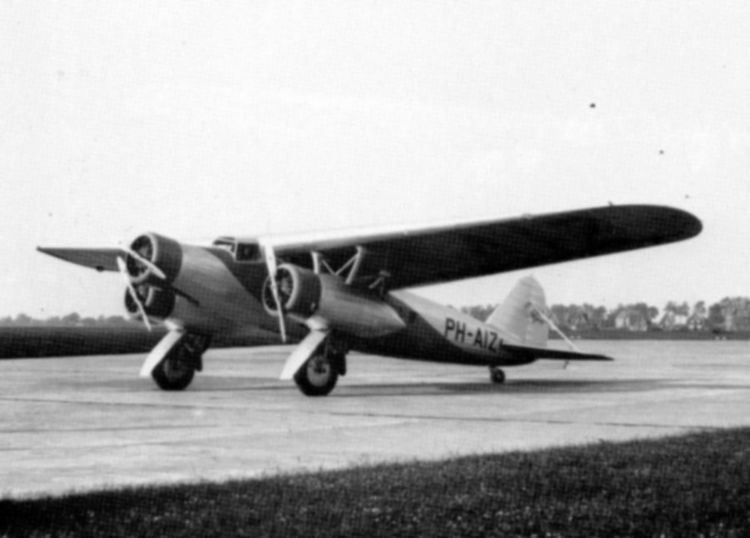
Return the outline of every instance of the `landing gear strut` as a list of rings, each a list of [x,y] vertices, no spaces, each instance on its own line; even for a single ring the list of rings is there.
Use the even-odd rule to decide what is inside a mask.
[[[173,391],[184,390],[191,382],[196,371],[202,371],[202,354],[211,342],[208,336],[186,333],[163,360],[152,371],[152,377],[161,390]]]
[[[327,342],[305,363],[295,375],[294,379],[301,392],[308,396],[324,396],[329,394],[335,386],[339,375],[346,375],[346,366],[345,353],[335,349]]]
[[[492,383],[497,384],[503,384],[506,378],[503,370],[495,366],[490,366],[490,379]]]

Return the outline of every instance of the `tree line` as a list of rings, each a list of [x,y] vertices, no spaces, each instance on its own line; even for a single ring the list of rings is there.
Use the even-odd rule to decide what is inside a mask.
[[[34,318],[24,313],[20,313],[14,317],[8,316],[0,318],[0,326],[96,326],[131,326],[137,322],[119,315],[106,316],[100,315],[96,317],[87,316],[83,317],[79,314],[74,312],[63,316],[54,316],[43,319]]]
[[[743,331],[750,331],[750,297],[726,297],[710,305],[701,300],[691,305],[686,301],[669,301],[662,309],[644,302],[621,304],[612,309],[587,303],[579,304],[554,304],[548,308],[547,313],[560,328],[568,332],[578,332],[617,329],[635,331],[679,330],[724,332]],[[497,305],[488,305],[467,306],[460,310],[484,321]]]
[[[552,304],[547,313],[560,328],[569,332],[578,332],[617,329],[633,331],[683,330],[713,331],[717,332],[750,331],[750,297],[727,297],[709,306],[702,300],[691,305],[685,301],[669,301],[662,309],[644,302],[621,304],[612,309],[587,303],[579,304]],[[120,315],[84,317],[74,312],[63,316],[54,316],[43,319],[33,318],[25,313],[0,318],[0,326],[132,326],[138,322]],[[488,304],[463,307],[462,311],[484,321],[498,305]]]

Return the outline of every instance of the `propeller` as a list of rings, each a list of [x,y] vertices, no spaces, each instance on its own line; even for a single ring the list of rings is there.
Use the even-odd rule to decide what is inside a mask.
[[[279,322],[279,326],[282,342],[287,343],[286,326],[278,287],[278,283],[276,280],[277,266],[277,262],[274,250],[272,245],[265,243],[263,246],[264,256],[267,266],[269,278],[269,283],[272,294],[278,315]]]
[[[149,260],[128,246],[120,245],[120,249],[148,268],[154,274],[162,280],[166,280],[167,278],[165,274],[159,267]]]
[[[121,256],[117,256],[117,265],[120,273],[126,285],[130,295],[137,307],[142,317],[144,324],[150,332],[152,329],[150,322],[142,302],[135,289],[128,273],[126,263]]]

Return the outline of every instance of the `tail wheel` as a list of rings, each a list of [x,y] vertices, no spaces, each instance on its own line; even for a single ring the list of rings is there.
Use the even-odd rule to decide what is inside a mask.
[[[493,384],[503,384],[506,378],[505,374],[503,370],[497,367],[490,367],[490,378]]]
[[[319,352],[312,356],[299,371],[295,374],[294,379],[301,392],[308,396],[324,396],[329,394],[335,386],[339,375],[337,364],[333,358],[323,353]]]

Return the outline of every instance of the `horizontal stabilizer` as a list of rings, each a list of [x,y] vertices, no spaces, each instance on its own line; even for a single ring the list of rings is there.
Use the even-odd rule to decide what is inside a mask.
[[[584,360],[593,361],[613,361],[613,358],[599,354],[591,354],[569,351],[545,348],[538,348],[522,346],[516,346],[503,344],[503,349],[510,351],[515,355],[523,355],[530,359]]]
[[[55,248],[37,247],[38,251],[69,262],[80,265],[93,268],[99,271],[118,271],[117,258],[123,255],[121,250],[116,248]]]

